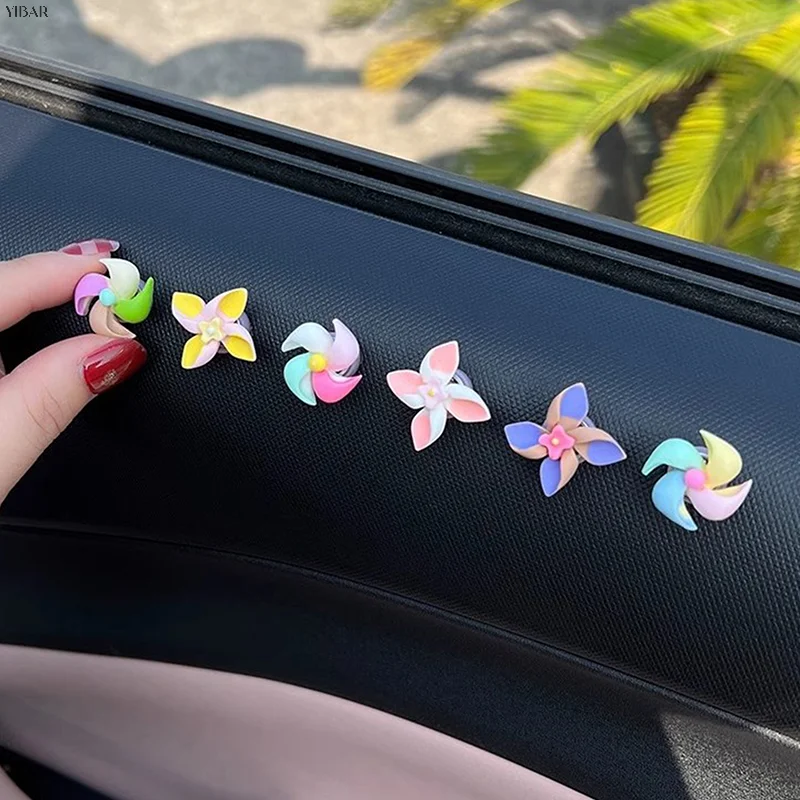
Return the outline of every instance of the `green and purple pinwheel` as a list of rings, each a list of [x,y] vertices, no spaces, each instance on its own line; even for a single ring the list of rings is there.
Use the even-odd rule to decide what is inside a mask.
[[[81,278],[74,291],[74,304],[76,312],[83,317],[88,314],[91,328],[97,334],[119,338],[134,338],[135,334],[122,325],[118,320],[130,323],[139,323],[147,318],[152,308],[154,292],[154,279],[150,277],[142,283],[138,268],[132,262],[117,258],[99,258],[109,275],[90,273]],[[86,242],[75,246],[81,248]]]
[[[540,482],[545,495],[550,497],[564,487],[574,475],[580,463],[585,462],[597,466],[604,466],[620,462],[626,458],[625,452],[610,434],[594,426],[587,416],[589,404],[586,389],[583,383],[577,383],[562,391],[551,403],[544,424],[540,425],[528,421],[513,423],[505,426],[505,435],[512,450],[525,458],[536,460],[543,459],[540,469]]]

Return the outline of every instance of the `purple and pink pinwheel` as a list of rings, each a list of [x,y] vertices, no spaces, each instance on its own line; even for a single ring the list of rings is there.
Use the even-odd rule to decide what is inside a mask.
[[[303,402],[312,406],[317,405],[317,399],[328,404],[335,403],[346,397],[361,382],[362,376],[355,373],[360,363],[360,347],[356,338],[347,326],[338,319],[333,319],[333,332],[328,331],[321,325],[314,322],[303,323],[294,330],[283,343],[281,348],[284,353],[300,348],[307,351],[295,356],[287,362],[284,368],[284,379],[290,390]]]
[[[583,461],[596,466],[604,466],[620,462],[626,458],[625,452],[610,434],[594,426],[587,416],[589,408],[588,397],[584,384],[577,383],[564,390],[551,402],[544,424],[540,425],[528,421],[513,423],[505,426],[505,434],[509,445],[517,453],[526,458],[536,460],[543,459],[540,469],[540,482],[545,495],[550,497],[564,487],[574,475],[578,467]]]
[[[491,417],[489,409],[478,393],[462,381],[468,380],[459,370],[459,346],[455,340],[433,348],[425,356],[418,372],[411,370],[401,370],[390,372],[387,376],[388,385],[394,394],[409,407],[418,411],[412,421],[411,428],[412,440],[415,450],[419,451],[429,446],[441,436],[449,416],[466,423],[487,422]]]
[[[174,293],[172,299],[172,314],[183,327],[194,335],[185,343],[180,364],[186,369],[192,369],[208,363],[217,353],[221,346],[235,358],[251,362],[256,360],[254,343],[250,333],[240,321],[244,314],[249,292],[244,288],[238,288],[220,294],[207,303],[197,295],[180,292]]]

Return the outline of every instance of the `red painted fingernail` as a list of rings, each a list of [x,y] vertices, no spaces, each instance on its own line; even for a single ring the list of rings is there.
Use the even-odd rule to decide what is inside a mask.
[[[94,239],[70,244],[60,249],[60,252],[72,255],[95,255],[106,256],[120,248],[119,242],[114,240],[102,239]]]
[[[147,351],[140,343],[132,339],[121,339],[112,341],[85,357],[83,361],[83,378],[90,391],[94,394],[100,394],[126,380],[143,366],[147,358]]]

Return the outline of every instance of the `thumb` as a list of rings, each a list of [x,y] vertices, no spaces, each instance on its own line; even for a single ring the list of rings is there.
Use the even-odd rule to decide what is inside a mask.
[[[146,359],[146,349],[134,339],[108,339],[95,335],[87,335],[59,342],[35,354],[0,380],[0,503],[46,448],[94,396],[115,386],[140,369]]]

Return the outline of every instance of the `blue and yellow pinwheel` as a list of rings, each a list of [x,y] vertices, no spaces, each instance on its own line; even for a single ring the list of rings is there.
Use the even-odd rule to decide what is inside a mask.
[[[719,521],[726,519],[738,510],[752,488],[752,479],[733,486],[729,485],[742,471],[742,459],[737,450],[726,441],[706,431],[700,430],[706,448],[696,446],[686,440],[675,438],[662,442],[649,457],[642,470],[646,476],[659,467],[666,466],[668,470],[653,487],[652,500],[657,509],[669,519],[689,531],[696,531],[698,527],[686,508],[687,499],[698,513],[708,520]]]

